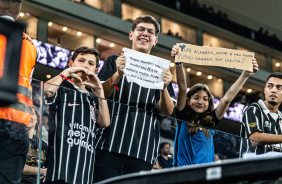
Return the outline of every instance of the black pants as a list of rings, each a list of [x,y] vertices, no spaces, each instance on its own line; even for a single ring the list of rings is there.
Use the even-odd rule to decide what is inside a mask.
[[[106,151],[96,150],[95,164],[94,173],[94,183],[113,177],[131,173],[142,171],[147,171],[152,169],[153,165],[150,163],[143,160],[121,154]]]
[[[20,183],[24,166],[28,149],[28,136],[26,130],[27,129],[23,129],[21,134],[26,134],[26,139],[16,139],[16,137],[11,137],[11,135],[1,132],[0,133],[0,183],[3,184],[16,184]]]

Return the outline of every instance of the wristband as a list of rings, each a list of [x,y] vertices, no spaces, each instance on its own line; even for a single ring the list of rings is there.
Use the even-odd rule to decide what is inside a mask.
[[[61,76],[63,80],[65,79],[69,81],[74,83],[74,81],[66,77],[62,74],[59,74],[60,78]]]
[[[115,87],[118,92],[119,90],[119,89],[116,82],[115,84],[112,80],[112,76],[110,79],[111,84]]]
[[[182,62],[175,62],[175,65],[181,66],[182,64]]]

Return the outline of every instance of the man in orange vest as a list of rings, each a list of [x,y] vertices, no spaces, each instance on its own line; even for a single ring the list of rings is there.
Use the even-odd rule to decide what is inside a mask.
[[[1,101],[0,104],[0,176],[0,183],[2,184],[7,183],[12,184],[20,182],[25,161],[28,148],[28,137],[26,127],[31,118],[30,114],[33,106],[30,80],[36,59],[36,48],[29,36],[23,33],[22,42],[22,49],[20,66],[17,98],[18,96],[18,102],[5,107],[1,106]],[[0,0],[0,18],[4,18],[8,20],[15,21],[18,17],[21,8],[22,0]],[[4,36],[0,34],[0,77],[4,69],[4,60],[6,40]]]

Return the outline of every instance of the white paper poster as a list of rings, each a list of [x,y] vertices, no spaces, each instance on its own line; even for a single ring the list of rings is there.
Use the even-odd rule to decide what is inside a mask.
[[[168,68],[169,68],[170,61],[165,59],[136,51],[129,49],[125,49],[124,55],[126,56],[126,66],[124,70],[123,70],[128,82],[134,82],[141,86],[146,88],[159,89],[163,89],[164,87],[164,83],[162,79],[162,75],[164,70]]]

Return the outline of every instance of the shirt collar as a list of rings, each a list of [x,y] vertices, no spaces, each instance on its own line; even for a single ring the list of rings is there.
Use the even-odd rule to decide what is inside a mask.
[[[265,104],[263,100],[262,102],[261,98],[258,102],[261,107],[263,111],[266,115],[270,114],[270,112],[266,105]],[[278,114],[281,119],[282,117],[282,116],[281,112],[277,109],[277,114]]]

